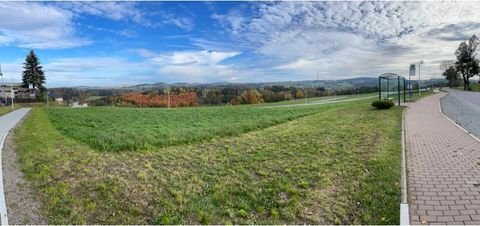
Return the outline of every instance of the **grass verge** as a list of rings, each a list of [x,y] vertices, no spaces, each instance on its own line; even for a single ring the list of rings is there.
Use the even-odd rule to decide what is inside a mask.
[[[396,107],[390,110],[376,111],[370,105],[370,99],[356,103],[343,103],[322,106],[313,114],[274,126],[230,137],[160,148],[149,151],[98,152],[87,145],[61,133],[50,120],[44,109],[34,109],[21,127],[14,132],[20,164],[26,176],[33,184],[44,204],[44,212],[50,224],[258,224],[398,224],[400,195],[400,148],[401,108]]]
[[[0,107],[0,116],[8,113],[12,111],[11,107]]]

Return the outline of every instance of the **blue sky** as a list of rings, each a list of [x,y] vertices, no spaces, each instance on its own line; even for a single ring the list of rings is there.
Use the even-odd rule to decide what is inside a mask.
[[[22,63],[29,50],[34,48],[43,63],[47,78],[47,87],[90,85],[88,86],[117,86],[142,83],[173,82],[207,83],[212,82],[252,82],[302,80],[323,79],[339,79],[357,77],[375,77],[385,72],[408,73],[409,64],[424,60],[422,74],[424,78],[440,77],[439,65],[442,61],[455,59],[453,53],[460,42],[467,39],[473,34],[480,34],[480,4],[473,2],[0,2],[0,60],[6,81],[20,81]]]

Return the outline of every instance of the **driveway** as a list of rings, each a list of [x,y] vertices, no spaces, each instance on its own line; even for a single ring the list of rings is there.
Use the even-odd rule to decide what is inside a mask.
[[[441,105],[443,113],[447,115],[451,119],[468,131],[477,137],[480,137],[480,92],[461,91],[453,89],[447,89],[448,95],[441,99]]]

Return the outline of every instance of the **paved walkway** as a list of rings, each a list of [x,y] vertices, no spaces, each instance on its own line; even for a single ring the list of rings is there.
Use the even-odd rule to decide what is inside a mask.
[[[439,99],[446,94],[442,93],[424,98],[412,104],[406,111],[405,120],[408,180],[408,192],[410,208],[410,224],[480,224],[480,142],[471,137],[444,117],[439,111]]]
[[[3,150],[3,146],[6,135],[30,110],[29,108],[21,108],[23,109],[16,110],[0,117],[0,150]],[[8,220],[6,206],[4,190],[3,183],[3,176],[2,174],[3,168],[1,165],[1,158],[2,156],[0,151],[0,176],[1,181],[0,186],[0,217],[2,225],[8,224]]]

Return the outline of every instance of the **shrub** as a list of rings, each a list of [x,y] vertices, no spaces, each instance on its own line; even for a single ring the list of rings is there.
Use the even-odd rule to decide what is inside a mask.
[[[388,109],[394,106],[395,104],[393,100],[377,100],[372,103],[372,106],[377,108],[378,109]]]

